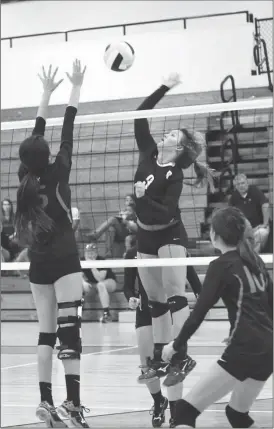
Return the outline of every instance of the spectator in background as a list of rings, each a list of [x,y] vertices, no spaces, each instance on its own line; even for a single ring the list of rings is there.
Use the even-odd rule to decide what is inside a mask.
[[[73,225],[73,230],[77,233],[79,227],[80,221],[80,215],[79,211],[77,207],[72,207],[71,209]]]
[[[268,239],[270,230],[269,226],[270,216],[270,212],[269,201],[261,190],[254,185],[249,185],[246,176],[243,174],[238,174],[234,179],[235,190],[232,194],[229,200],[229,205],[237,208],[241,210],[250,223],[253,229],[255,244],[254,248],[257,253],[261,252],[264,248]]]
[[[13,205],[10,199],[6,198],[2,201],[2,228],[3,232],[9,236],[11,238],[13,237],[14,233],[14,214]]]
[[[83,285],[84,295],[87,295],[91,289],[95,287],[98,292],[100,301],[103,309],[103,316],[99,319],[103,323],[107,323],[112,321],[109,308],[110,303],[110,299],[109,294],[114,292],[117,286],[116,281],[116,277],[111,269],[102,269],[92,268],[90,269],[83,269]],[[106,259],[98,255],[98,251],[96,243],[91,243],[86,246],[85,251],[85,260],[103,260]]]
[[[132,235],[135,235],[137,232],[137,220],[135,212],[135,199],[134,195],[127,195],[125,198],[125,205],[123,210],[117,215],[109,218],[99,226],[96,230],[89,234],[88,233],[88,238],[94,241],[97,241],[103,233],[107,232],[106,237],[106,246],[107,250],[106,257],[111,257],[113,253],[113,246],[114,242],[121,243],[121,242],[125,244],[126,251],[130,248],[131,244]]]

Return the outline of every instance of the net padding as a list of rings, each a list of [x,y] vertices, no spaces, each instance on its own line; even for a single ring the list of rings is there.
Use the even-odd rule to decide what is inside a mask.
[[[72,207],[77,207],[81,215],[80,229],[77,234],[80,256],[83,257],[83,249],[88,240],[87,235],[107,219],[116,215],[123,207],[125,196],[133,192],[133,180],[138,160],[138,153],[134,137],[133,119],[145,117],[149,118],[151,133],[157,142],[167,130],[182,128],[203,132],[207,135],[212,131],[220,132],[220,118],[223,111],[228,112],[224,122],[226,128],[214,142],[207,138],[207,147],[198,160],[207,162],[215,168],[220,176],[221,163],[220,149],[231,132],[229,112],[237,110],[244,126],[254,127],[265,124],[266,130],[260,133],[252,131],[238,135],[243,159],[241,166],[252,181],[262,187],[272,200],[272,131],[272,99],[249,100],[232,103],[178,107],[145,111],[121,112],[80,116],[76,116],[74,135],[73,163],[70,180],[72,195]],[[19,165],[18,154],[19,143],[31,133],[35,121],[19,121],[1,123],[1,137],[2,141],[1,152],[1,186],[2,200],[7,197],[15,204],[18,185],[17,170]],[[184,185],[179,204],[184,224],[190,238],[197,243],[203,243],[202,225],[206,224],[208,212],[211,205],[211,197],[207,188],[197,188]],[[56,155],[59,148],[61,129],[63,118],[47,119],[46,138],[50,143],[52,154]],[[104,234],[99,240],[99,253],[103,256],[106,250],[106,238]],[[195,175],[192,166],[183,172],[186,179],[194,182]],[[252,178],[252,171],[258,168],[264,168],[265,176]],[[224,152],[224,163],[230,165],[231,150],[228,146]],[[218,200],[219,190],[217,182],[215,199]],[[221,186],[228,187],[225,178]],[[1,268],[7,270],[9,265],[5,265]],[[191,260],[187,259],[187,265]]]

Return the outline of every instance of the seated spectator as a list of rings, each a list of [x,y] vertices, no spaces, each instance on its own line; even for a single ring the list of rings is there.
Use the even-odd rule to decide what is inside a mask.
[[[77,207],[72,207],[71,209],[72,217],[73,225],[72,223],[73,229],[74,230],[76,234],[77,232],[79,227],[80,221],[80,215],[79,211]]]
[[[257,253],[262,252],[268,239],[269,233],[270,211],[268,199],[260,189],[254,185],[249,185],[246,176],[243,174],[238,174],[234,180],[235,191],[232,194],[229,200],[229,205],[236,207],[241,210],[250,223],[253,229],[255,244],[254,248]]]
[[[107,252],[105,257],[113,257],[113,246],[114,242],[120,243],[124,243],[126,248],[128,249],[130,245],[131,239],[130,235],[135,235],[137,232],[137,226],[135,210],[135,203],[133,195],[127,195],[125,199],[125,206],[123,210],[116,216],[109,218],[104,222],[94,231],[90,234],[88,234],[88,238],[92,240],[98,240],[103,233],[107,232],[106,237],[106,244]]]
[[[91,269],[83,269],[83,285],[84,295],[86,295],[90,292],[92,288],[96,288],[98,292],[100,301],[103,309],[103,316],[99,319],[103,323],[107,323],[112,321],[109,308],[110,301],[109,294],[115,291],[117,286],[116,281],[116,277],[111,269],[99,269],[93,268]],[[98,251],[96,243],[91,243],[86,246],[85,251],[85,260],[104,260],[104,258],[98,255]]]
[[[5,234],[11,238],[13,237],[14,233],[14,213],[12,201],[7,198],[5,198],[2,202],[2,229]]]

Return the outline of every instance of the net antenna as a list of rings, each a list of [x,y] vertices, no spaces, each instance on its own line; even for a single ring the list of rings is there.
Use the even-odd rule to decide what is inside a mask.
[[[273,71],[273,49],[272,32],[273,18],[269,18],[265,19],[255,19],[255,31],[253,34],[254,43],[253,52],[253,57],[255,65],[257,69],[252,71],[252,75],[263,74],[267,74],[268,82],[268,87],[272,93],[273,91],[272,75]]]

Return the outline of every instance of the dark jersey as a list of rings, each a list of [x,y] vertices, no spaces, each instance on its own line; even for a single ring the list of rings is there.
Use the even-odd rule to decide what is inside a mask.
[[[63,258],[74,254],[78,254],[74,232],[72,228],[71,203],[71,193],[69,185],[69,179],[72,162],[74,120],[77,112],[76,107],[68,106],[65,113],[61,137],[61,146],[54,163],[49,165],[47,169],[39,179],[40,185],[39,195],[41,196],[43,209],[54,222],[54,229],[50,232],[43,232],[39,233],[37,239],[31,243],[29,255],[31,262],[35,261],[52,260],[58,258]],[[33,135],[44,135],[46,122],[42,117],[37,117]],[[21,164],[19,171],[19,180],[27,172]]]
[[[147,303],[148,299],[140,278],[138,272],[138,267],[129,267],[124,269],[124,292],[125,296],[128,301],[132,297],[139,298],[141,301],[141,303]],[[137,259],[137,247],[135,246],[126,252],[125,259]]]
[[[244,262],[237,251],[231,251],[222,255],[217,259],[210,263],[202,289],[201,293],[191,314],[183,326],[179,335],[175,341],[174,348],[178,349],[181,345],[185,344],[198,328],[204,319],[207,313],[221,297],[227,309],[229,321],[231,327],[230,332],[229,347],[232,348],[242,355],[251,355],[266,352],[272,348],[273,336],[272,318],[273,304],[273,284],[267,272],[261,274],[259,279]]]
[[[82,271],[85,275],[89,282],[94,284],[98,283],[98,280],[96,280],[93,274],[91,269],[82,269]],[[106,270],[107,271],[105,279],[111,279],[116,280],[116,277],[113,271],[109,268],[108,269],[102,268],[97,268],[98,271],[102,271]],[[106,259],[100,256],[97,256],[96,260],[104,260]]]
[[[135,119],[134,126],[135,136],[140,155],[139,160],[139,164],[134,179],[134,183],[141,181],[145,184],[146,190],[145,195],[141,198],[136,198],[136,213],[139,220],[146,225],[166,225],[181,221],[180,211],[178,206],[183,184],[183,175],[182,170],[172,163],[162,166],[158,165],[157,160],[157,146],[149,130],[149,125],[147,119]],[[145,110],[153,108],[169,89],[167,86],[162,86],[146,99],[137,110]]]

